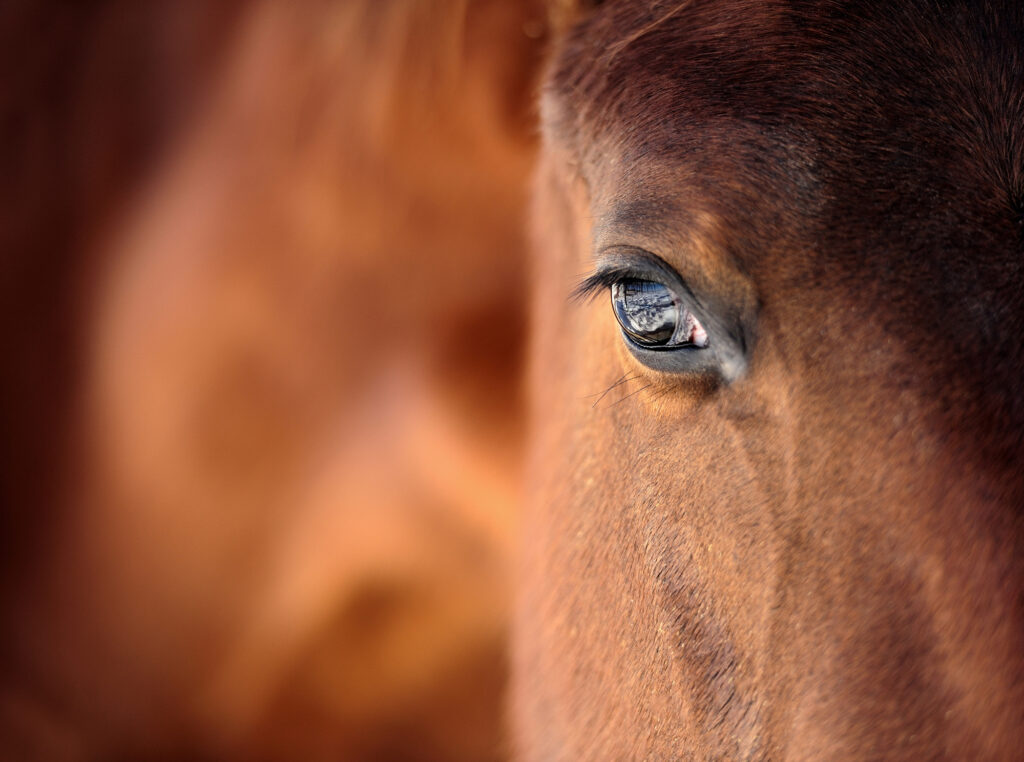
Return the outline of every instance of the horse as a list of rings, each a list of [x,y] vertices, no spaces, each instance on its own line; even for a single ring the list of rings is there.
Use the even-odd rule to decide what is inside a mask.
[[[991,0],[902,4],[717,0],[497,0],[424,4],[398,0],[316,2],[290,8],[274,1],[81,4],[14,0],[0,15],[13,63],[4,76],[4,292],[0,615],[0,748],[7,757],[52,759],[504,759],[608,758],[1011,758],[1020,744],[1020,348],[1020,12]],[[540,157],[532,127],[534,79],[545,65]],[[528,266],[523,220],[532,174],[534,260]],[[519,459],[528,444],[528,501],[519,530]],[[508,738],[501,705],[511,669]],[[522,377],[532,412],[524,431]]]
[[[1018,759],[1024,746],[1024,333],[1024,8],[1017,2],[822,0],[613,0],[581,4],[552,54],[541,96],[542,148],[535,180],[528,497],[523,518],[513,636],[512,726],[519,759]]]
[[[3,245],[0,411],[4,477],[0,482],[0,759],[501,760],[511,546],[522,435],[520,377],[524,336],[525,207],[536,142],[531,118],[534,77],[546,39],[541,2],[425,3],[388,0],[301,3],[118,0],[81,4],[16,0],[0,10],[0,26],[9,60],[0,94],[5,116],[0,234]],[[469,327],[487,325],[489,342],[470,341]]]

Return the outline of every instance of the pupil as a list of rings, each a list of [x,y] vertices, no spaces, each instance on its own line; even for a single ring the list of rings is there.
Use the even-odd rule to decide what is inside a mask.
[[[617,282],[612,289],[612,301],[617,319],[623,329],[628,335],[639,343],[650,345],[660,345],[669,342],[675,332],[679,316],[679,309],[671,291],[662,284],[651,281],[630,279]]]

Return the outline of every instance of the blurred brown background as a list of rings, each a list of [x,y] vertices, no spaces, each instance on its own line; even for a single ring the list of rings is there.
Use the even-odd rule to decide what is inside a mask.
[[[208,759],[500,759],[508,754],[501,723],[510,553],[515,528],[522,403],[519,382],[525,327],[523,218],[534,144],[534,88],[549,29],[541,0],[165,0],[94,2],[0,1],[0,250],[2,321],[2,631],[0,635],[0,757],[19,760]]]

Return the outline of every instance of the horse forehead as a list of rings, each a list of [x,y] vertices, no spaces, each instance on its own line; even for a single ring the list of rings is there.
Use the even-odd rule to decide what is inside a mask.
[[[549,136],[578,150],[613,141],[636,154],[684,152],[693,127],[724,122],[749,122],[773,129],[790,124],[859,144],[877,139],[914,138],[929,124],[960,142],[983,123],[1020,119],[1021,54],[1024,12],[1012,3],[951,3],[943,10],[923,1],[894,6],[869,2],[810,3],[667,0],[653,3],[609,3],[574,29],[549,77],[544,122]],[[954,101],[959,113],[951,113],[946,106]]]
[[[723,2],[610,3],[574,30],[549,78],[542,110],[547,144],[571,156],[598,206],[618,206],[674,184],[668,195],[691,194],[682,202],[717,206],[734,226],[760,230],[769,216],[790,233],[821,223],[838,238],[819,248],[821,256],[842,259],[865,278],[874,268],[889,272],[894,250],[923,267],[941,269],[944,260],[933,252],[958,250],[985,259],[1003,259],[1017,244],[1024,172],[1024,68],[1019,43],[1024,33],[1024,13],[1013,5],[950,3],[946,13],[917,2],[887,9],[872,3],[783,4],[772,2],[759,4]],[[846,243],[855,239],[863,246],[854,252]],[[865,262],[861,250],[872,252],[873,261]]]
[[[770,201],[766,194],[796,210],[800,202],[814,203],[818,181],[814,165],[820,139],[784,91],[793,55],[781,55],[763,42],[768,32],[750,32],[778,27],[767,3],[746,13],[745,22],[712,5],[714,19],[681,4],[677,15],[654,14],[653,24],[637,4],[613,5],[609,18],[594,18],[574,32],[591,43],[584,47],[568,45],[550,76],[542,101],[542,120],[547,146],[568,157],[588,186],[592,202],[621,218],[630,214],[654,222],[651,210],[682,212],[698,204],[702,213],[727,197],[734,201],[758,184],[761,207]],[[769,128],[763,120],[771,115],[776,118]]]
[[[705,119],[762,111],[787,73],[802,57],[792,38],[795,33],[787,12],[772,1],[758,3],[710,2],[609,3],[574,28],[551,73],[549,88],[576,121],[571,127],[614,126],[617,120],[628,116],[631,135],[648,140],[672,123],[698,113]],[[593,131],[583,139],[594,139]]]

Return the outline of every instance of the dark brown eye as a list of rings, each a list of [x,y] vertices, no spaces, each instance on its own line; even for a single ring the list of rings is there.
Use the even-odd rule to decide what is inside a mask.
[[[683,347],[704,348],[708,346],[708,335],[704,328],[693,314],[686,309],[670,288],[659,282],[639,279],[623,279],[613,284],[611,290],[613,310],[622,329],[631,340],[644,347],[665,349]]]

